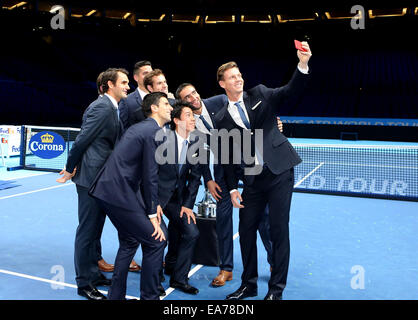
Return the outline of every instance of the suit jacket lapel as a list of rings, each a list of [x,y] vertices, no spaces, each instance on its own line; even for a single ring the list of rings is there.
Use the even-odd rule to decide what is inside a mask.
[[[135,97],[137,101],[138,105],[142,105],[142,99],[140,94],[138,90],[139,89],[135,89]]]
[[[247,113],[249,117],[249,120],[251,129],[253,129],[255,125],[255,116],[253,110],[251,109],[252,107],[252,102],[253,102],[249,95],[244,91],[243,95],[243,99]]]
[[[219,111],[215,118],[216,119],[214,125],[216,126],[218,125],[216,123],[217,121],[220,125],[217,127],[221,127],[220,128],[224,127],[228,130],[230,130],[234,128],[235,127],[239,129],[243,129],[242,128],[238,126],[232,118],[228,110],[229,103],[227,101],[225,105],[220,111]]]

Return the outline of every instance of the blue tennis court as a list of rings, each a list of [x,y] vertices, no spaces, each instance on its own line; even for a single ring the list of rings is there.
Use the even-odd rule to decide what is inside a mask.
[[[295,192],[292,201],[290,225],[291,254],[288,281],[283,298],[287,300],[347,300],[379,300],[418,299],[417,289],[418,283],[418,202]],[[0,299],[21,300],[85,300],[76,293],[73,258],[74,238],[77,225],[77,196],[74,184],[68,183],[63,185],[56,183],[57,173],[24,170],[6,171],[6,167],[0,167],[0,181],[11,186],[0,190]],[[242,268],[238,235],[238,211],[234,209],[234,233],[236,238],[234,242],[234,279],[221,288],[210,288],[210,282],[218,274],[218,268],[198,265],[191,268],[190,283],[201,291],[196,297],[169,288],[169,275],[163,285],[168,293],[164,300],[221,300],[239,287]],[[113,263],[118,247],[117,231],[107,218],[103,232],[102,241],[103,256],[108,263]],[[267,291],[270,268],[260,239],[258,246],[259,287],[257,299],[263,299]],[[139,296],[140,273],[129,273],[127,296],[131,298]],[[10,167],[18,163],[18,159],[12,158],[5,160]],[[312,163],[310,169],[300,175],[306,177],[315,167]],[[203,196],[202,186],[197,197],[197,203]],[[141,254],[139,250],[135,259],[140,264]],[[415,188],[418,182],[415,178],[411,182]],[[301,179],[295,174],[296,185]],[[108,291],[106,287],[99,287],[104,292]],[[358,182],[352,186],[359,188]]]

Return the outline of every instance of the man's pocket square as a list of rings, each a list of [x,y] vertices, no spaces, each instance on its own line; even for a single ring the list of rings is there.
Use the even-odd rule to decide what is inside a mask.
[[[260,101],[250,109],[255,110],[259,105],[262,101]]]

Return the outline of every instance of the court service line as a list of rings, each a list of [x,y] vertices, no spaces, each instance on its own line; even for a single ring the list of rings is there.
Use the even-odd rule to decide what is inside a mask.
[[[55,186],[39,189],[26,192],[15,194],[7,196],[0,197],[0,200],[11,198],[28,194],[39,192],[43,191],[48,190],[59,188],[75,184],[72,182],[69,183],[67,183]]]
[[[78,289],[77,285],[65,283],[65,282],[56,281],[39,277],[29,275],[25,274],[2,269],[0,269],[0,273],[6,274],[23,278],[39,281],[48,283],[59,286],[63,286]],[[130,296],[126,296],[126,298],[131,299],[139,299],[138,297]],[[109,292],[102,290],[97,290],[100,292],[105,295]]]

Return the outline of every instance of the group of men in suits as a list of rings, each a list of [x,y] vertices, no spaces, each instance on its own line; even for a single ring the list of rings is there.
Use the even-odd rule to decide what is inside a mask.
[[[190,269],[194,246],[199,235],[192,209],[202,175],[206,186],[217,202],[217,232],[221,262],[219,275],[211,282],[215,288],[232,279],[232,207],[239,208],[239,227],[241,254],[244,269],[241,278],[241,286],[226,299],[242,299],[257,295],[257,260],[256,231],[260,231],[272,271],[266,300],[281,299],[286,283],[290,251],[288,222],[294,180],[293,167],[301,161],[294,149],[277,127],[277,115],[285,100],[302,92],[309,77],[308,62],[311,56],[309,45],[304,41],[303,48],[307,51],[297,50],[299,64],[290,82],[283,87],[272,89],[260,85],[247,91],[243,91],[244,83],[238,65],[232,61],[219,67],[217,74],[219,84],[226,94],[202,100],[192,84],[182,84],[176,91],[177,102],[168,98],[167,80],[160,69],[152,70],[151,64],[145,64],[134,70],[134,78],[139,87],[132,93],[126,96],[128,85],[127,72],[121,69],[112,69],[118,76],[110,78],[103,72],[102,81],[104,95],[91,104],[85,111],[81,130],[72,148],[60,182],[64,182],[72,178],[76,184],[79,200],[79,224],[76,236],[75,259],[78,293],[90,299],[106,299],[97,289],[98,285],[112,285],[107,298],[120,299],[125,298],[127,273],[138,246],[142,245],[141,299],[157,299],[165,292],[160,283],[163,269],[163,255],[167,239],[169,244],[164,271],[171,276],[170,286],[195,295],[199,290],[188,284],[187,275]],[[223,163],[220,157],[213,161],[192,164],[190,151],[193,145],[202,142],[193,136],[193,132],[201,132],[209,138],[217,129],[238,130],[242,137],[250,136],[250,150],[246,150],[244,141],[237,142],[231,138],[228,162]],[[94,242],[100,236],[106,214],[118,231],[120,246],[117,254],[112,281],[103,277],[97,269],[97,253],[93,260]],[[232,163],[237,154],[243,159],[252,149],[253,163]],[[262,129],[262,146],[256,143],[257,129]],[[241,195],[237,189],[239,179],[245,184]],[[164,212],[169,221],[168,230],[161,216]],[[218,142],[209,149],[221,149],[222,145]],[[208,162],[213,163],[212,171]]]

